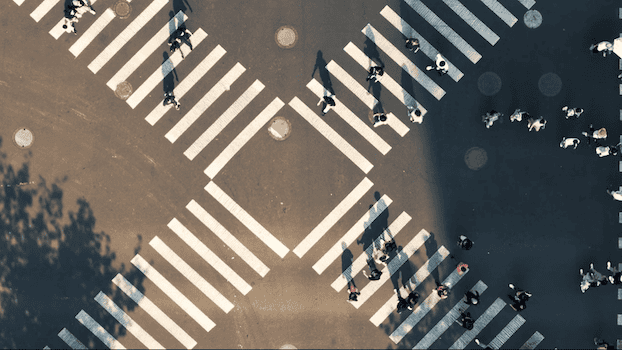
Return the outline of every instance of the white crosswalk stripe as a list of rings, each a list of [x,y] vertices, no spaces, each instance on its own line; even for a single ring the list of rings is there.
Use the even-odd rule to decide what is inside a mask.
[[[537,331],[520,347],[521,350],[525,349],[535,349],[544,338],[542,334]]]
[[[249,123],[242,131],[217,157],[204,171],[207,176],[213,179],[216,175],[233,157],[271,118],[281,109],[284,104],[277,96],[251,123]]]
[[[85,48],[92,42],[99,33],[110,24],[115,17],[114,11],[109,8],[104,11],[104,13],[97,18],[93,25],[88,28],[68,50],[76,57],[81,54]],[[63,29],[61,33],[65,31]],[[61,28],[62,30],[62,23]]]
[[[35,22],[39,22],[52,8],[60,2],[60,0],[44,0],[44,1],[40,3],[37,7],[30,15],[35,21]]]
[[[139,306],[165,329],[187,349],[192,349],[198,343],[193,339],[179,326],[149,299],[120,274],[118,274],[111,280],[115,284]]]
[[[482,56],[447,24],[443,21],[425,5],[419,0],[403,0],[406,3],[443,36],[451,43],[473,63],[477,63],[481,58]]]
[[[466,311],[470,305],[466,303],[464,297],[417,343],[414,347],[414,349],[428,349],[456,320],[460,317],[461,313]],[[479,292],[480,295],[488,288],[481,280],[469,291],[474,292]]]
[[[87,328],[105,344],[108,348],[113,349],[127,349],[123,345],[106,330],[96,321],[88,314],[83,310],[82,310],[74,317]]]
[[[392,147],[387,143],[371,129],[369,125],[364,122],[351,111],[334,96],[335,105],[332,109],[345,121],[362,136],[373,146],[385,156]],[[326,95],[327,90],[316,80],[313,79],[306,85],[319,99]]]
[[[25,0],[12,0],[19,6],[21,6]]]
[[[528,9],[529,9],[536,3],[535,0],[519,0],[520,3]]]
[[[95,23],[83,34],[80,37],[76,42],[76,43],[82,40],[89,42],[85,46],[92,40],[93,33],[96,32],[98,33],[106,27],[112,19],[116,16],[112,10],[112,9],[107,9],[102,16],[96,19]],[[65,33],[65,29],[62,27],[65,22],[65,17],[62,17],[57,23],[48,33],[57,40],[61,35]],[[90,2],[91,6],[97,2],[97,0],[91,0]],[[109,10],[112,12],[112,18],[110,18],[110,13],[105,13]],[[126,1],[130,4],[131,0]],[[86,39],[82,39],[83,36]]]
[[[459,350],[463,349],[480,333],[482,329],[486,327],[499,312],[508,304],[499,298],[497,298],[495,302],[489,307],[486,310],[482,315],[475,320],[474,324],[472,329],[465,332],[451,345],[449,349],[454,350]]]
[[[393,274],[398,271],[403,264],[407,261],[413,253],[421,247],[430,236],[430,235],[426,230],[422,229],[393,259],[391,259],[387,266],[383,270],[379,280],[369,283],[366,287],[361,290],[361,294],[356,301],[352,301],[351,304],[357,309],[361,307],[384,283],[388,281]]]
[[[499,333],[488,345],[495,349],[499,349],[526,321],[524,318],[517,314]]]
[[[215,139],[218,135],[228,124],[232,122],[237,115],[254,100],[265,87],[259,80],[255,80],[247,89],[235,102],[231,104],[227,110],[183,153],[188,159],[192,161],[209,143]]]
[[[151,75],[126,101],[131,108],[134,109],[158,84],[182,62],[181,52],[176,51],[157,69]],[[194,47],[195,48],[208,36],[200,27],[189,39]],[[184,53],[184,55],[188,55],[190,53],[190,49],[186,45],[182,45],[181,49]]]
[[[362,196],[370,190],[373,184],[369,179],[365,177],[328,215],[303,239],[293,251],[301,259],[343,216],[348,211],[362,198]]]
[[[226,209],[234,216],[258,238],[271,249],[281,258],[284,258],[289,251],[289,249],[268,231],[260,224],[240,206],[218,186],[212,181],[205,186],[205,190],[211,195]]]
[[[163,349],[165,348],[150,335],[105,294],[101,290],[94,299],[105,309],[122,325],[145,346],[149,349]]]
[[[496,0],[480,0],[492,11],[510,27],[511,27],[519,20],[514,16],[500,3]]]
[[[63,328],[58,334],[59,338],[60,338],[69,346],[73,349],[79,350],[77,349],[89,349],[81,342],[70,332],[65,328]]]
[[[360,153],[333,129],[297,97],[294,97],[288,104],[311,125],[348,158],[366,174],[372,169],[373,165]]]
[[[345,271],[340,274],[330,286],[338,292],[339,292],[346,286],[348,282],[362,270],[367,263],[367,261],[373,254],[374,247],[379,247],[382,240],[393,240],[412,218],[403,211],[389,226],[388,229],[384,230],[366,249],[351,265],[347,267]]]
[[[140,15],[135,18],[133,22],[129,25],[87,66],[95,74],[124,46],[128,43],[131,38],[133,38],[136,33],[147,24],[149,20],[155,16],[168,2],[168,0],[154,0]]]
[[[200,101],[196,103],[193,107],[165,136],[171,143],[174,143],[184,132],[188,130],[193,123],[226,91],[229,91],[231,86],[246,70],[240,63],[236,63],[236,65],[232,68],[202,97]]]
[[[366,228],[369,227],[376,218],[385,211],[392,202],[392,200],[385,194],[351,227],[341,239],[332,246],[330,250],[325,253],[313,266],[313,269],[320,275],[324,272],[326,268],[336,260],[343,251],[342,245],[348,246],[354,242],[361,233],[363,233]]]
[[[444,3],[451,9],[470,26],[487,41],[492,45],[494,45],[498,42],[499,36],[497,35],[469,10],[461,3],[457,0],[443,0]]]
[[[373,110],[377,103],[378,103],[377,99],[341,67],[334,61],[332,60],[326,65],[326,69],[334,76],[347,88],[365,104],[369,109]]]
[[[442,245],[418,270],[412,278],[407,283],[408,288],[404,286],[400,288],[400,295],[407,294],[409,290],[414,290],[429,276],[431,272],[435,270],[446,257],[449,256],[449,251]],[[370,322],[377,327],[394,311],[397,309],[397,304],[399,300],[397,294],[393,294],[389,300],[370,318]]]
[[[204,329],[208,332],[215,326],[215,323],[210,319],[194,304],[184,295],[167,280],[143,258],[137,254],[131,261],[131,263],[164,292],[172,300],[194,320]]]
[[[170,19],[168,23],[163,26],[155,35],[150,38],[148,42],[144,44],[142,48],[130,59],[126,63],[106,84],[110,89],[115,90],[118,84],[124,81],[141,65],[157,50],[161,47],[163,43],[167,41],[173,32],[189,18],[180,10],[174,17]]]
[[[409,74],[423,87],[438,100],[439,100],[447,93],[429,77],[420,70],[398,49],[370,24],[366,24],[368,25],[361,31],[393,60]]]
[[[189,281],[206,296],[211,300],[227,314],[235,306],[228,300],[215,288],[208,282],[167,245],[156,235],[149,243],[151,247],[155,250]]]
[[[178,102],[226,53],[225,49],[219,45],[211,51],[202,61],[199,65],[197,65],[189,75],[185,77],[179,85],[174,88],[174,94]],[[160,102],[145,119],[152,126],[163,117],[168,110],[172,108],[172,105],[167,105],[165,106]]]
[[[409,38],[416,37],[419,41],[420,47],[420,51],[424,53],[429,58],[434,61],[440,52],[431,45],[420,33],[415,30],[394,11],[387,5],[383,9],[380,13],[383,17],[397,29],[406,37]],[[457,83],[464,75],[457,67],[446,58],[445,59],[448,65],[448,71],[447,75],[451,77]],[[383,75],[381,82],[386,78]]]
[[[214,253],[202,242],[175,218],[169,222],[168,227],[211,266],[217,271],[230,283],[239,291],[245,296],[252,288],[248,283],[244,281],[241,277]]]

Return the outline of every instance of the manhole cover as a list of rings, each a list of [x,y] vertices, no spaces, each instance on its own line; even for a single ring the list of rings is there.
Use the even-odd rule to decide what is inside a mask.
[[[31,131],[25,128],[21,128],[17,130],[16,130],[13,136],[13,140],[16,145],[21,148],[28,148],[33,144],[34,140],[34,136]]]
[[[487,160],[487,154],[485,150],[481,148],[477,147],[473,147],[466,152],[464,160],[466,164],[470,169],[474,170],[478,170],[482,168],[486,164]]]
[[[296,30],[290,26],[283,26],[276,30],[275,37],[276,43],[282,48],[292,48],[296,44],[298,37]]]
[[[278,141],[282,141],[286,139],[290,136],[291,132],[291,126],[290,122],[286,119],[282,117],[276,117],[269,123],[268,132],[272,138]]]
[[[132,87],[130,83],[126,81],[125,81],[118,84],[115,90],[115,95],[119,98],[123,100],[125,100],[131,95],[133,91]]]
[[[538,87],[542,94],[546,96],[551,97],[556,96],[561,91],[562,87],[562,80],[557,74],[553,73],[546,73],[539,79],[538,83]]]
[[[492,72],[484,72],[478,79],[478,88],[483,95],[488,96],[492,96],[498,93],[502,86],[502,82],[500,77],[496,73]]]
[[[525,25],[529,28],[535,28],[539,27],[542,23],[542,16],[540,12],[536,10],[530,10],[525,13],[524,17],[524,21]]]
[[[118,1],[114,6],[114,11],[117,16],[122,19],[125,19],[129,17],[131,13],[131,9],[130,4],[124,1]]]

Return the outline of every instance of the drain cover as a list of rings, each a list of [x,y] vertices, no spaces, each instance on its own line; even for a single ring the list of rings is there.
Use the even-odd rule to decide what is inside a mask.
[[[486,163],[488,159],[486,151],[484,149],[477,147],[473,147],[468,150],[465,155],[464,159],[467,166],[472,170],[478,170],[482,168]]]
[[[290,136],[291,130],[291,126],[290,122],[286,119],[282,117],[275,117],[269,124],[268,132],[272,138],[278,141],[282,141],[286,139]]]
[[[132,87],[130,83],[126,81],[125,81],[118,84],[115,90],[115,95],[120,98],[120,99],[125,100],[131,95],[133,91]]]
[[[290,26],[283,26],[276,30],[275,37],[275,41],[279,47],[284,48],[292,48],[296,44],[298,37],[296,30]]]
[[[125,19],[129,17],[131,13],[131,8],[128,2],[122,1],[118,1],[114,6],[114,11],[117,16],[122,19]]]
[[[542,23],[542,16],[540,12],[536,10],[530,10],[525,13],[524,17],[524,21],[525,25],[529,28],[535,28],[539,27]]]
[[[34,136],[31,131],[25,128],[21,128],[17,130],[16,130],[13,136],[13,140],[16,145],[21,148],[28,148],[33,144],[34,140]]]

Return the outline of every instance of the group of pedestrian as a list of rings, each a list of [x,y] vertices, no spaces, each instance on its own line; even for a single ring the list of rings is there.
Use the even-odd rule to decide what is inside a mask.
[[[370,270],[370,274],[368,275],[365,270],[362,271],[364,276],[370,280],[375,281],[381,279],[382,272],[377,267],[377,265],[382,265],[387,266],[387,262],[392,254],[396,253],[397,246],[394,240],[387,240],[379,239],[378,246],[372,245],[372,252],[371,257],[366,261]],[[353,279],[348,282],[349,301],[358,301],[357,297],[360,293],[355,284]],[[408,300],[412,299],[409,294]],[[416,297],[418,298],[418,293]]]
[[[580,284],[580,288],[583,293],[591,287],[596,287],[610,283],[614,285],[622,284],[622,274],[617,267],[613,266],[610,261],[608,261],[606,267],[611,273],[609,276],[605,276],[599,272],[595,270],[593,263],[590,263],[590,270],[585,274],[583,268],[579,270],[582,280]]]
[[[514,295],[510,294],[508,296],[513,303],[511,305],[512,309],[519,312],[526,308],[526,303],[533,295],[527,291],[517,288],[513,283],[508,284],[508,287],[515,291]]]
[[[519,109],[516,109],[510,116],[510,121],[512,122],[516,121],[521,122],[524,118],[528,123],[528,127],[529,131],[536,130],[536,132],[544,129],[546,125],[547,121],[543,117],[535,118],[530,115],[526,112]],[[495,110],[491,110],[491,111],[482,116],[482,120],[485,124],[486,128],[492,127],[495,121],[500,120],[503,114]]]
[[[64,22],[62,28],[68,33],[72,32],[77,35],[77,31],[75,25],[85,12],[89,12],[93,15],[97,14],[88,1],[80,0],[73,0],[64,8]]]
[[[181,51],[181,45],[186,44],[192,52],[193,47],[189,39],[192,34],[183,24],[177,28],[170,36],[168,42],[170,52],[173,53],[178,50],[181,52],[182,59],[185,59],[184,54],[182,49]]]

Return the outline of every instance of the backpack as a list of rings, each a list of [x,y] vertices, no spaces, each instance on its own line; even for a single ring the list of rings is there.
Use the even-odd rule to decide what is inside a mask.
[[[375,269],[371,271],[371,274],[369,278],[371,280],[379,280],[382,274],[382,272],[376,269]]]

